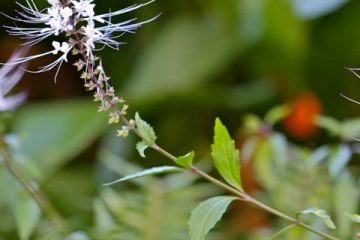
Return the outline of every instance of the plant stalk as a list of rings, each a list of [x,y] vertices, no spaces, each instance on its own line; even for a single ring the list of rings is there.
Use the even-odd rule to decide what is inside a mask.
[[[318,230],[298,220],[267,205],[255,199],[246,193],[240,190],[238,190],[218,180],[197,168],[193,167],[192,171],[206,179],[216,185],[232,193],[242,199],[266,211],[295,224],[304,228],[318,235],[323,237],[324,239],[335,240],[340,240],[337,238],[332,236]]]
[[[58,211],[52,204],[45,194],[34,184],[32,184],[33,180],[28,179],[22,172],[14,162],[11,157],[11,155],[7,145],[3,140],[0,140],[0,154],[2,158],[4,165],[12,176],[16,179],[30,196],[35,200],[37,204],[43,211],[56,228],[63,234],[67,234],[71,232],[71,228],[70,226]]]
[[[242,200],[250,203],[256,206],[261,209],[279,217],[292,223],[314,233],[326,239],[331,240],[339,240],[339,239],[321,231],[314,228],[300,221],[295,218],[290,216],[275,209],[255,199],[243,191],[244,190],[237,189],[220,181],[199,169],[194,166],[191,171],[199,175],[210,182],[240,198]],[[155,143],[152,148],[162,155],[171,160],[174,161],[177,159],[176,157],[162,148]],[[133,129],[136,135],[143,139],[143,138],[136,129]],[[124,124],[128,123],[128,121],[125,117],[121,115],[122,119],[125,119]]]
[[[312,227],[300,221],[265,204],[253,198],[249,195],[241,190],[233,188],[233,187],[222,182],[195,167],[190,170],[199,175],[210,182],[224,189],[225,190],[230,192],[241,199],[241,200],[246,201],[270,213],[286,220],[318,235],[325,239],[332,240],[339,240],[339,239],[323,232]],[[125,125],[129,126],[129,128],[140,138],[144,141],[144,137],[138,132],[136,128],[131,127],[127,119],[115,105],[111,105],[111,108],[117,113]],[[165,157],[175,162],[177,158],[173,155],[162,148],[158,144],[154,144],[150,147]]]
[[[332,240],[340,240],[337,238],[332,236],[318,230],[306,224],[271,207],[256,200],[242,190],[234,188],[233,187],[222,182],[195,167],[190,170],[199,175],[210,182],[230,192],[236,196],[241,200],[246,201],[270,213],[286,220],[318,235],[325,239]],[[128,119],[123,115],[121,111],[117,106],[113,104],[110,98],[108,97],[103,89],[100,89],[102,95],[109,105],[112,111],[118,115],[121,120],[123,124],[133,131],[140,139],[145,140],[139,131],[135,127],[131,125]],[[153,144],[151,147],[160,154],[174,162],[177,160],[177,157],[168,152],[157,144]],[[78,34],[76,34],[76,39],[78,43],[80,51],[83,52],[84,48],[81,43],[80,38]],[[90,73],[92,77],[91,80],[97,85],[97,76],[91,72]],[[86,55],[82,52],[82,57],[85,62],[86,60]],[[88,69],[92,69],[91,67]]]
[[[300,221],[295,218],[290,216],[275,209],[255,199],[243,191],[226,184],[211,176],[196,167],[192,167],[191,171],[199,175],[210,182],[231,193],[240,198],[241,200],[246,201],[256,206],[261,209],[279,217],[292,223],[314,233],[326,239],[331,240],[339,240],[339,239],[321,231],[314,228]],[[151,147],[165,157],[173,161],[177,159],[176,157],[159,146],[160,145],[155,144]],[[128,124],[130,122],[122,115],[120,115],[123,120],[124,124]],[[143,139],[143,138],[136,129],[132,128],[136,135]],[[119,110],[115,112],[120,112]]]

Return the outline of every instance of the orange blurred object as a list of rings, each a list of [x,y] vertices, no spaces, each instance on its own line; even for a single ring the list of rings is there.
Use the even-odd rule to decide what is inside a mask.
[[[316,116],[321,113],[321,103],[315,95],[311,93],[303,93],[296,97],[294,101],[290,104],[290,112],[288,116],[284,119],[283,123],[285,128],[289,134],[300,139],[303,139],[311,137],[315,135],[318,129],[314,122]]]

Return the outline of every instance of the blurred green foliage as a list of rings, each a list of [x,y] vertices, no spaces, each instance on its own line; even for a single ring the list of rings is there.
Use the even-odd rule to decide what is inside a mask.
[[[258,186],[252,194],[274,207],[290,214],[315,206],[325,209],[333,216],[337,229],[332,232],[342,239],[353,239],[357,229],[343,213],[358,213],[359,198],[357,181],[359,174],[357,161],[360,147],[354,139],[360,134],[359,119],[349,119],[360,114],[360,107],[340,97],[339,93],[360,100],[360,82],[344,68],[360,66],[360,34],[355,25],[359,20],[360,2],[341,0],[322,1],[318,0],[228,0],[164,1],[158,0],[145,8],[127,15],[124,19],[135,17],[143,21],[161,13],[158,19],[139,30],[137,34],[124,36],[125,45],[118,52],[107,49],[101,52],[106,70],[120,94],[124,95],[130,105],[130,114],[138,110],[154,127],[159,138],[158,142],[178,156],[195,149],[198,163],[211,172],[209,157],[213,121],[218,115],[226,122],[240,149],[243,161],[251,159],[253,177]],[[191,174],[181,173],[160,177],[148,177],[110,188],[102,184],[151,166],[167,163],[164,158],[149,150],[145,161],[138,156],[135,149],[136,140],[131,137],[124,140],[115,137],[116,131],[106,125],[106,115],[96,112],[96,105],[82,89],[82,82],[69,64],[63,67],[57,83],[53,83],[53,74],[27,75],[19,88],[28,90],[29,101],[14,114],[1,116],[10,134],[7,141],[11,144],[15,160],[29,176],[37,180],[55,204],[78,231],[67,238],[73,240],[83,239],[166,240],[188,239],[187,221],[191,211],[201,200],[222,192],[215,187],[198,179]],[[1,167],[0,172],[0,239],[61,239],[14,179]],[[327,117],[318,118],[317,122],[323,128],[317,136],[305,140],[288,137],[279,122],[284,116],[269,115],[263,119],[253,116],[242,122],[246,112],[264,116],[268,110],[280,103],[289,102],[297,93],[309,91],[317,95]],[[264,239],[285,225],[283,221],[267,216],[261,224],[244,229],[238,224],[248,219],[235,213],[243,211],[242,206],[234,205],[221,224],[206,239]],[[0,54],[4,60],[19,43],[2,32],[0,42],[3,49]],[[96,2],[99,11],[122,8],[135,2],[109,0]],[[320,239],[299,228],[294,228],[284,234],[281,239]],[[14,1],[2,0],[0,4],[0,11],[13,15]],[[51,42],[43,42],[31,51],[38,52],[50,47]],[[309,218],[309,222],[320,228],[324,227],[322,223]],[[38,0],[39,6],[45,6],[46,0]],[[2,19],[3,24],[11,24],[7,18]],[[29,66],[33,68],[43,63],[33,63]]]

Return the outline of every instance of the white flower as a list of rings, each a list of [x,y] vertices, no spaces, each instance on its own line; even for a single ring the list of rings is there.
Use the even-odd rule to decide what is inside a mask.
[[[96,4],[92,4],[93,0],[81,0],[77,1],[72,1],[72,3],[74,6],[74,8],[78,15],[84,17],[90,17],[90,18],[94,17],[95,13],[94,9],[95,5]]]
[[[38,58],[48,55],[55,54],[53,55],[62,54],[55,61],[45,66],[41,67],[36,71],[29,71],[37,73],[50,70],[58,66],[58,70],[56,76],[62,63],[67,61],[68,54],[73,50],[73,54],[84,54],[87,58],[86,67],[88,67],[89,62],[95,59],[94,52],[102,49],[106,46],[117,49],[123,43],[117,40],[125,33],[133,33],[139,27],[153,19],[144,22],[134,23],[135,19],[130,20],[118,23],[113,23],[112,19],[116,16],[138,9],[154,1],[152,0],[146,3],[131,6],[121,10],[104,14],[96,15],[94,9],[95,7],[94,0],[69,0],[65,1],[55,0],[48,0],[49,7],[39,10],[33,0],[26,0],[26,5],[16,4],[22,9],[18,13],[17,17],[8,17],[16,22],[16,26],[5,26],[11,35],[20,36],[26,40],[25,45],[34,45],[52,36],[64,35],[68,40],[61,43],[57,41],[53,42],[54,50],[32,56],[26,57],[21,57],[13,62],[13,64],[23,63]],[[32,24],[33,26],[23,26],[22,25]]]
[[[8,62],[3,65],[15,65],[28,62],[34,59],[35,59],[48,55],[52,55],[50,54],[57,55],[60,51],[62,54],[58,59],[51,63],[45,66],[39,68],[39,69],[35,71],[25,70],[32,73],[38,73],[48,71],[55,68],[57,65],[58,67],[55,76],[55,82],[61,66],[64,61],[67,62],[67,57],[72,48],[73,47],[66,42],[61,43],[54,41],[53,44],[54,50],[53,50],[43,53],[31,56],[25,57],[20,57],[13,59],[13,61]]]
[[[74,28],[70,21],[73,14],[73,12],[71,8],[67,7],[63,7],[55,5],[47,9],[47,15],[42,17],[45,21],[46,19],[48,21],[44,23],[49,26],[51,28],[47,30],[53,32],[56,36],[64,32],[70,31]]]
[[[134,31],[146,23],[150,22],[156,18],[157,16],[149,20],[136,23],[132,23],[137,19],[133,19],[118,23],[111,23],[113,17],[136,10],[155,1],[156,0],[152,0],[148,2],[143,4],[137,4],[118,11],[93,16],[85,17],[81,20],[87,22],[87,26],[82,28],[82,34],[88,43],[93,43],[86,46],[88,52],[99,50],[106,46],[116,49],[123,43],[117,40],[120,37],[125,33],[134,33]],[[97,48],[94,46],[97,44],[103,45],[101,47]],[[84,31],[89,29],[85,28],[87,27],[91,29],[94,28],[92,31]],[[103,24],[99,26],[95,26],[95,23]],[[81,0],[84,1],[92,2],[92,0]],[[96,32],[96,36],[92,34]]]
[[[71,48],[68,43],[64,42],[63,41],[61,45],[59,42],[53,41],[52,46],[53,44],[54,50],[51,52],[55,55],[59,53],[57,52],[61,52],[63,53],[63,57],[66,62],[67,60],[67,55],[71,49]]]
[[[59,6],[62,4],[58,1],[60,0],[48,0],[48,3],[53,6]]]
[[[15,86],[21,79],[24,73],[24,69],[18,67],[14,65],[4,65],[0,70],[0,111],[5,111],[14,109],[18,106],[24,101],[26,96],[23,92],[15,95],[6,97],[6,96]],[[8,64],[9,63],[23,55],[24,51],[18,51],[13,54],[13,56],[8,60]]]

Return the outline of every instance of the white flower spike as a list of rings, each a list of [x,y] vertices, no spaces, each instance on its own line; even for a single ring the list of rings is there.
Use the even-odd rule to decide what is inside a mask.
[[[18,16],[12,17],[2,14],[15,21],[15,26],[5,26],[10,35],[21,36],[25,41],[24,45],[32,46],[50,37],[57,37],[61,35],[61,40],[53,40],[52,45],[53,49],[46,52],[31,56],[24,57],[20,56],[4,66],[22,64],[35,59],[50,55],[55,55],[59,57],[49,64],[31,72],[36,73],[47,71],[57,68],[55,79],[56,80],[60,67],[64,62],[68,62],[68,57],[70,53],[78,58],[75,64],[77,70],[82,72],[81,77],[84,81],[84,85],[87,91],[94,91],[94,100],[100,102],[99,111],[112,110],[111,114],[112,118],[126,115],[128,106],[123,99],[115,95],[114,89],[109,83],[109,79],[104,70],[101,59],[96,56],[96,52],[106,47],[117,49],[123,43],[118,40],[124,33],[133,33],[141,26],[157,18],[157,16],[149,20],[141,22],[136,22],[136,18],[117,23],[113,21],[115,17],[138,9],[155,1],[151,0],[142,4],[136,4],[118,11],[97,15],[95,11],[95,0],[47,0],[49,5],[46,9],[39,10],[33,0],[24,0],[26,4],[17,3],[21,10],[17,11]],[[122,108],[114,108],[118,104],[122,104]]]
[[[0,70],[0,111],[6,111],[15,109],[17,107],[25,100],[26,94],[21,93],[11,96],[5,97],[15,86],[21,79],[24,73],[24,68],[21,68],[14,65],[4,65]],[[21,50],[14,53],[8,61],[9,64],[15,59],[19,58],[24,54],[25,50]]]
[[[62,63],[67,61],[68,54],[71,52],[74,54],[83,54],[87,56],[87,67],[94,58],[94,52],[102,49],[106,46],[116,49],[123,43],[117,39],[125,33],[134,33],[135,30],[144,24],[153,20],[152,19],[142,22],[135,23],[133,19],[118,23],[113,23],[112,18],[125,13],[133,11],[153,2],[153,0],[143,4],[136,4],[121,10],[104,14],[96,15],[94,10],[95,6],[94,0],[48,0],[49,7],[39,10],[33,0],[25,0],[26,4],[17,3],[20,9],[18,16],[14,17],[2,14],[15,21],[15,26],[4,26],[10,35],[19,36],[25,40],[24,45],[28,45],[32,46],[50,37],[62,35],[66,36],[67,41],[62,43],[55,41],[53,43],[54,50],[33,56],[17,58],[12,64],[17,64],[27,62],[34,59],[53,54],[55,55],[62,54],[59,58],[53,62],[45,66],[41,67],[36,71],[29,71],[34,73],[48,71],[58,66],[58,68],[55,79]],[[25,26],[29,24],[33,26]]]

